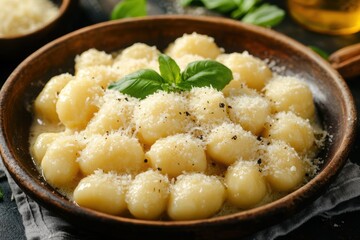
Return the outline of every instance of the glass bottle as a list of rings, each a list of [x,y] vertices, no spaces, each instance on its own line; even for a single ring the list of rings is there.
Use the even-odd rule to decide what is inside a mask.
[[[337,35],[346,34],[351,34],[360,31],[360,0],[288,0],[288,8],[291,15],[295,20],[308,29],[314,31],[324,33]]]

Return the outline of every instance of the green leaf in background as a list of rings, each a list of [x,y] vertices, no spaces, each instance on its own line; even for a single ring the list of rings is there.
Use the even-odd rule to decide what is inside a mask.
[[[4,200],[3,199],[4,193],[3,195],[2,188],[0,186],[0,201]]]
[[[260,0],[234,0],[237,6],[237,9],[232,12],[231,15],[232,18],[238,19],[240,18],[253,9],[256,5],[256,4],[260,2]]]
[[[158,59],[159,65],[159,67],[161,75],[165,81],[166,82],[172,84],[172,83],[175,84],[179,83],[181,79],[180,68],[174,60],[170,57],[164,54],[161,54]]]
[[[326,60],[328,60],[329,56],[329,53],[326,52],[318,47],[310,45],[309,47],[308,45],[308,47],[318,54],[323,58]]]
[[[223,89],[233,78],[231,70],[224,65],[216,61],[210,60],[205,60],[201,61],[196,61],[189,64],[188,65],[182,74],[182,81],[178,85],[179,88],[183,90],[189,90],[193,87],[200,87],[211,86],[219,91]]]
[[[115,6],[111,14],[111,18],[112,20],[130,17],[138,17],[145,16],[147,15],[146,8],[147,1],[145,0],[122,0]]]
[[[202,4],[201,0],[181,0],[180,2],[181,6],[186,7],[184,6],[195,5],[202,5]]]
[[[107,88],[117,90],[123,93],[140,99],[144,99],[147,96],[159,90],[163,90],[162,85],[165,83],[163,78],[155,71],[150,69],[143,69],[128,75],[127,75],[118,81],[111,84]]]
[[[267,27],[271,27],[276,25],[280,23],[283,19],[285,15],[285,11],[281,9],[274,5],[267,4],[265,3],[251,12],[247,13],[241,20],[244,22],[261,26]]]
[[[237,8],[237,6],[234,0],[202,0],[203,3],[207,9],[213,10],[217,11],[221,13],[227,13]]]

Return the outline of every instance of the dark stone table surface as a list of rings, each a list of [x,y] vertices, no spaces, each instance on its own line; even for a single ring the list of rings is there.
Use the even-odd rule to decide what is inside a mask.
[[[340,215],[330,218],[326,218],[318,216],[313,218],[297,229],[286,236],[279,239],[360,239],[360,211]],[[297,24],[287,15],[284,21],[274,29],[297,40],[305,45],[309,45],[316,46],[330,53],[331,53],[343,47],[360,42],[360,33],[343,36],[333,36],[320,34],[311,32],[304,29]],[[0,240],[17,240],[26,239],[24,233],[21,217],[18,211],[15,203],[12,199],[10,190],[6,178],[0,178],[0,186],[4,194],[4,198],[0,203]],[[106,15],[100,15],[88,14],[94,9],[90,9],[88,3],[93,1],[80,1],[77,13],[73,16],[73,20],[68,27],[68,32],[103,20]],[[346,80],[355,100],[358,112],[360,114],[360,76],[355,78]],[[3,84],[9,75],[19,63],[20,62],[0,63],[0,87]],[[350,156],[350,160],[360,165],[360,138],[358,135],[356,141]],[[155,14],[160,14],[167,11],[166,4],[160,4],[167,1],[161,1],[149,0],[149,4],[159,4],[161,8],[153,10]],[[274,1],[270,1],[284,9],[286,9],[285,1],[279,0]],[[106,2],[117,2],[116,1],[99,1],[103,4]],[[88,5],[83,8],[83,4]]]

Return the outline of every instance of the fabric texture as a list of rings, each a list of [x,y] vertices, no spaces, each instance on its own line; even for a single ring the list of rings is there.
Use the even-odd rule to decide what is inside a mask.
[[[356,164],[348,160],[347,162],[335,180],[329,187],[326,192],[306,208],[290,218],[276,225],[261,231],[249,237],[249,239],[265,240],[270,240],[287,234],[300,226],[313,217],[319,215],[326,217],[331,217],[343,213],[360,210],[360,167]],[[50,240],[95,239],[95,236],[91,236],[73,227],[68,223],[55,215],[46,209],[40,206],[23,192],[17,185],[4,168],[0,160],[0,177],[5,173],[20,213],[22,217],[25,230],[26,238],[30,240]]]

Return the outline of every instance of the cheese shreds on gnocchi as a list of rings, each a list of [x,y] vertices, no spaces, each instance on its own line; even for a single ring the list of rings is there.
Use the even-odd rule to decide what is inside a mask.
[[[183,35],[170,44],[163,53],[155,47],[142,43],[136,43],[117,52],[109,53],[95,49],[90,49],[75,57],[75,74],[65,73],[51,78],[35,100],[33,107],[34,118],[30,138],[30,151],[33,159],[47,182],[79,206],[110,214],[149,220],[190,220],[207,218],[241,211],[266,204],[290,193],[303,185],[316,174],[320,164],[317,154],[323,145],[326,134],[318,120],[312,93],[305,80],[294,76],[283,76],[272,70],[265,61],[245,51],[229,53],[217,45],[215,39],[209,36],[193,33]],[[203,60],[218,61],[231,71],[233,78],[222,90],[214,87],[214,79],[200,79],[197,86],[181,85],[179,78],[188,64]],[[165,90],[159,89],[139,98],[108,86],[146,68],[152,76],[160,76],[155,84],[160,84],[165,74],[179,87],[172,89],[170,83]],[[162,61],[176,62],[172,76],[159,60],[162,55]]]

